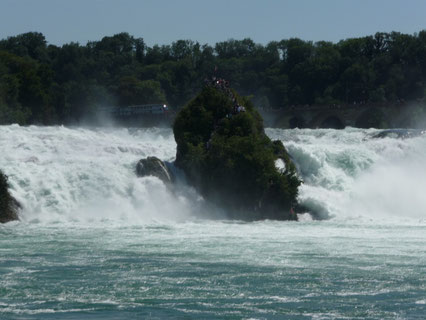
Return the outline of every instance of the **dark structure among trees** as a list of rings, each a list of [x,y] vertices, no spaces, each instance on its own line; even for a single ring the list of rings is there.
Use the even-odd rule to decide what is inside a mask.
[[[271,42],[264,46],[247,39],[220,42],[212,46],[187,40],[180,40],[168,45],[148,47],[141,38],[135,38],[126,33],[122,33],[83,45],[71,43],[62,46],[48,45],[43,34],[32,32],[0,40],[0,123],[17,122],[21,124],[37,123],[42,124],[73,123],[94,113],[97,106],[126,105],[153,103],[164,103],[176,107],[182,106],[200,90],[204,79],[217,66],[219,75],[229,80],[232,86],[241,94],[251,96],[255,106],[267,108],[288,108],[288,106],[381,103],[391,103],[424,99],[426,74],[426,30],[410,36],[396,32],[388,33],[378,33],[373,36],[343,40],[337,43],[304,41],[299,39],[293,39]]]

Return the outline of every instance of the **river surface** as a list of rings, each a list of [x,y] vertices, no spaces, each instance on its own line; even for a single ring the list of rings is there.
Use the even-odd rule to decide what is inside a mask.
[[[141,158],[152,155],[171,162],[175,156],[176,145],[170,129],[98,129],[0,125],[0,168],[8,175],[12,193],[24,206],[20,221],[0,225],[0,319],[162,319],[166,318],[211,319],[425,319],[426,309],[426,137],[422,135],[405,138],[379,135],[379,130],[289,130],[267,129],[270,138],[282,140],[297,165],[304,183],[300,190],[299,201],[315,215],[299,214],[299,222],[262,221],[249,223],[224,219],[226,212],[209,206],[182,178],[172,191],[154,177],[137,178],[134,173],[136,162]]]

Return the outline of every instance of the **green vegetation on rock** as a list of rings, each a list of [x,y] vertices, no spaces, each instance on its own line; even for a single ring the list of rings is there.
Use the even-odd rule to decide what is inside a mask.
[[[296,219],[295,215],[291,213],[291,208],[296,202],[300,181],[296,175],[296,171],[284,147],[280,141],[271,141],[264,132],[262,118],[247,98],[242,98],[230,89],[226,91],[210,86],[206,86],[199,95],[192,100],[178,113],[173,127],[177,148],[176,165],[185,172],[189,181],[209,200],[226,209],[230,217],[244,220],[273,219],[287,220]],[[285,170],[279,171],[274,164],[280,158],[285,164]],[[245,112],[235,112],[235,103],[245,107]],[[233,102],[229,96],[230,92],[237,102]]]

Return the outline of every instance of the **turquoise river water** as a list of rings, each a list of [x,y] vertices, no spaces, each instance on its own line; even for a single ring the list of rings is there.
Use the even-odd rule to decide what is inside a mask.
[[[176,146],[170,129],[97,129],[24,126],[0,126],[0,167],[9,177],[12,193],[24,206],[20,221],[0,225],[0,319],[161,319],[170,318],[193,319],[426,319],[426,137],[421,135],[403,139],[391,135],[377,137],[379,130],[289,130],[267,129],[268,136],[283,141],[297,165],[304,183],[300,191],[300,202],[315,214],[300,214],[298,222],[259,221],[251,223],[225,220],[226,212],[210,207],[182,178],[174,189],[169,189],[155,177],[136,178],[134,172],[136,162],[145,156],[154,155],[173,162]]]

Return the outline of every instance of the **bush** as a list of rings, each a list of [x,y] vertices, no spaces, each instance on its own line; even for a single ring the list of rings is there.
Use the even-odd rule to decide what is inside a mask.
[[[264,134],[263,120],[248,99],[242,98],[232,91],[221,90],[207,85],[201,93],[180,111],[176,118],[173,129],[177,146],[176,165],[183,169],[191,183],[209,200],[226,208],[231,218],[250,220],[263,219],[296,219],[290,212],[292,206],[296,203],[297,191],[301,182],[296,175],[296,171],[282,143],[278,141],[273,142]],[[231,91],[238,104],[245,106],[246,112],[234,112],[234,103],[230,96]],[[280,158],[286,165],[286,171],[280,172],[275,168],[275,161]]]

